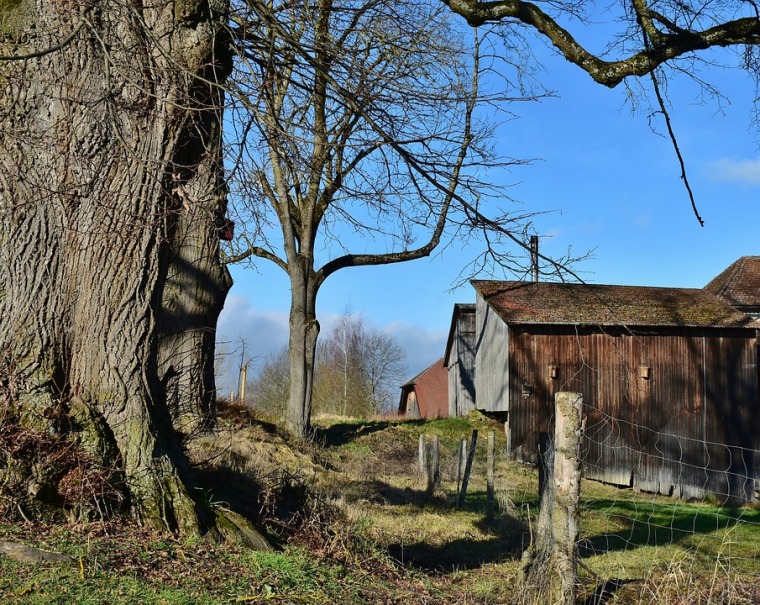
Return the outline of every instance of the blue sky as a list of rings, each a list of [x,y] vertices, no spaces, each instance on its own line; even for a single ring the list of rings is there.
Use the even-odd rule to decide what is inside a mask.
[[[499,176],[513,185],[508,191],[524,210],[547,212],[533,220],[545,255],[561,256],[570,247],[579,254],[593,249],[593,256],[575,267],[585,281],[597,283],[684,287],[701,287],[740,256],[760,254],[757,225],[760,164],[758,133],[751,123],[755,95],[753,84],[743,70],[712,70],[703,74],[729,98],[721,103],[702,99],[698,88],[682,76],[670,83],[671,115],[704,227],[696,221],[680,177],[680,166],[660,120],[655,134],[650,127],[646,107],[632,114],[623,85],[612,91],[593,83],[588,75],[542,48],[538,53],[546,68],[540,79],[558,97],[510,108],[520,116],[500,127],[498,144],[507,156],[539,159]],[[473,302],[475,296],[469,284],[451,291],[462,269],[476,252],[455,242],[431,258],[393,266],[347,269],[331,277],[322,288],[317,310],[324,334],[344,311],[361,314],[366,322],[394,334],[406,349],[410,377],[442,355],[454,302]],[[219,322],[220,339],[231,352],[244,340],[250,357],[258,360],[286,345],[289,285],[283,271],[262,261],[257,268],[231,267],[235,283]]]

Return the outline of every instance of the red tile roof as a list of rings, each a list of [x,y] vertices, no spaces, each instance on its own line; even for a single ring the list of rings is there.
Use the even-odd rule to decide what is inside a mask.
[[[705,290],[714,294],[735,307],[760,307],[760,256],[744,256],[733,263],[705,286]]]
[[[702,289],[690,289],[555,283],[475,280],[471,284],[488,302],[503,320],[510,323],[551,324],[607,326],[642,326],[752,328],[760,328],[758,324],[714,295]]]

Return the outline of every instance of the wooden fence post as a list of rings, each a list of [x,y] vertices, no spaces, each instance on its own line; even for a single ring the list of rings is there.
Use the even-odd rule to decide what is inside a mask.
[[[238,395],[239,403],[243,405],[246,403],[246,392],[247,374],[248,366],[249,365],[245,364],[240,367],[239,382],[239,386]]]
[[[440,455],[439,436],[434,434],[427,459],[427,491],[429,495],[433,495],[440,484]]]
[[[473,430],[471,440],[470,447],[467,458],[465,468],[461,489],[458,495],[456,505],[457,507],[461,507],[464,503],[465,498],[470,475],[475,454],[478,432],[477,430]]]
[[[487,511],[486,516],[488,521],[493,520],[495,512],[495,436],[494,432],[490,432],[487,437],[487,470],[486,474],[487,480]]]
[[[456,501],[458,502],[461,485],[465,464],[467,453],[467,443],[466,439],[461,439],[458,455],[457,470]]]
[[[417,468],[419,477],[424,477],[426,472],[427,466],[426,458],[425,435],[420,433],[418,444],[418,461]]]
[[[576,545],[578,534],[581,473],[581,446],[583,429],[582,412],[582,395],[578,393],[558,392],[555,397],[555,421],[553,447],[553,463],[548,465],[538,522],[532,545],[523,556],[521,603],[542,604],[575,605],[575,589],[577,578],[577,562]]]

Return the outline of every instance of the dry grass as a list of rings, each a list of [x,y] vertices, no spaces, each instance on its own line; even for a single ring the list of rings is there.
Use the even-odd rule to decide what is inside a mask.
[[[485,520],[485,439],[481,440],[467,499],[462,509],[455,506],[458,443],[476,428],[483,438],[488,431],[496,432],[497,452],[505,447],[499,424],[477,415],[469,418],[433,421],[323,419],[311,442],[293,447],[274,426],[258,420],[247,408],[225,407],[219,430],[213,435],[196,438],[187,445],[192,461],[213,502],[253,519],[280,550],[267,554],[247,553],[238,549],[190,545],[127,529],[110,530],[110,536],[84,526],[62,539],[53,532],[41,541],[38,528],[20,526],[5,535],[80,557],[87,590],[108,593],[111,602],[213,603],[220,602],[317,603],[512,603],[522,555],[530,540],[530,530],[537,513],[537,471],[497,455],[496,481],[497,513],[491,521]],[[745,605],[760,601],[760,513],[752,509],[730,510],[708,503],[688,504],[584,481],[579,603],[630,605]],[[41,598],[28,602],[66,602],[65,594],[78,594],[76,566],[57,584],[47,572],[22,571],[0,558],[0,572],[22,580],[0,583],[0,592],[16,594],[33,586]],[[442,486],[430,495],[415,466],[419,433],[440,437]]]

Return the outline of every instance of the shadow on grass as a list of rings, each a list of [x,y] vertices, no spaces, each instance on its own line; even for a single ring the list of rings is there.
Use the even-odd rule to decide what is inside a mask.
[[[249,520],[256,528],[271,544],[281,546],[287,538],[287,532],[273,532],[269,526],[273,523],[286,527],[306,506],[311,486],[294,475],[284,474],[274,486],[264,487],[251,476],[225,466],[199,467],[194,469],[194,474],[209,500],[215,505],[219,505]]]
[[[597,500],[584,503],[583,511],[591,511],[600,516],[605,515],[615,522],[624,526],[622,529],[597,535],[580,541],[580,554],[584,557],[645,546],[660,546],[668,544],[675,544],[695,534],[706,534],[728,529],[745,522],[760,526],[760,511],[749,509],[705,509],[682,504],[663,504],[606,500]]]
[[[524,521],[507,514],[497,513],[492,520],[485,519],[485,497],[475,492],[460,510],[484,515],[474,525],[480,532],[464,532],[464,537],[437,544],[428,537],[422,536],[420,540],[412,542],[398,541],[387,545],[388,553],[402,565],[427,571],[444,572],[478,568],[484,565],[519,558],[529,543],[529,528]],[[383,504],[418,507],[420,511],[433,509],[442,514],[450,514],[456,510],[453,497],[430,496],[425,490],[399,489],[374,481],[376,492],[382,497]]]
[[[385,430],[392,426],[400,424],[398,421],[376,421],[366,420],[353,423],[340,423],[325,427],[314,427],[314,440],[318,443],[322,443],[327,447],[336,447],[344,445],[366,435]],[[425,424],[426,421],[422,419],[408,420],[403,422],[404,425],[419,426]]]
[[[521,556],[529,541],[527,526],[519,520],[508,516],[501,516],[490,522],[484,521],[478,524],[479,528],[485,531],[485,536],[480,537],[467,535],[441,544],[432,544],[427,541],[407,542],[397,542],[387,546],[389,554],[403,565],[427,571],[446,572],[478,568],[484,565],[517,559]]]
[[[636,582],[636,580],[613,579],[604,582],[598,586],[596,588],[593,593],[588,596],[583,602],[582,605],[604,605],[615,596],[615,593],[626,585],[632,582]]]
[[[342,495],[350,501],[358,501],[362,500],[377,504],[391,506],[412,506],[421,508],[427,506],[445,507],[447,503],[445,499],[429,494],[426,490],[409,487],[397,487],[379,480],[359,480],[343,486]]]

